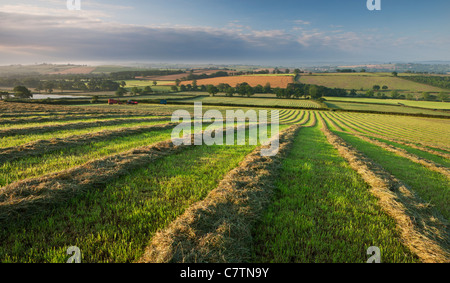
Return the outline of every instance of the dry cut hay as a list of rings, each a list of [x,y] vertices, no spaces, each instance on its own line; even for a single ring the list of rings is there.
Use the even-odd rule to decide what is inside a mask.
[[[49,132],[61,130],[67,130],[84,129],[90,127],[95,127],[116,125],[128,123],[153,122],[162,121],[166,121],[170,118],[142,118],[140,119],[119,119],[103,121],[83,122],[71,123],[51,125],[45,125],[32,127],[18,128],[9,128],[0,130],[0,137],[20,135],[30,134],[31,133],[36,134]]]
[[[442,174],[448,178],[450,178],[450,173],[449,169],[443,166],[432,161],[418,156],[414,154],[410,153],[406,150],[385,143],[365,135],[363,135],[351,128],[347,129],[355,136],[367,142],[380,147],[388,151],[408,159],[411,161],[422,165],[433,171],[438,172]],[[331,118],[330,120],[326,120],[331,123],[335,126],[338,127]],[[342,132],[343,129],[337,128],[337,130]]]
[[[289,150],[296,134],[301,126],[295,124],[280,134],[280,146],[277,156],[265,157],[260,155],[262,147],[258,147],[241,162],[238,167],[229,172],[220,183],[217,188],[210,192],[205,199],[194,204],[166,228],[157,232],[152,239],[139,262],[152,262],[156,263],[171,262],[212,262],[216,263],[233,262],[243,262],[251,258],[252,225],[258,218],[270,199],[273,188],[273,174],[280,164],[281,159]]]
[[[403,149],[399,148],[393,146],[374,139],[355,133],[353,135],[365,141],[380,147],[390,152],[392,152],[398,155],[408,159],[414,162],[422,165],[433,171],[438,172],[450,179],[450,170],[444,166],[443,166],[432,161],[418,156],[407,151]]]
[[[22,180],[0,188],[0,222],[17,216],[23,218],[49,205],[59,203],[85,191],[108,183],[117,177],[125,175],[162,157],[176,152],[187,146],[183,145],[175,146],[170,139],[151,145],[138,148],[122,153],[91,161],[82,165],[58,172],[50,174],[37,178]]]
[[[123,128],[116,130],[107,130],[81,135],[76,135],[65,138],[55,138],[47,140],[38,140],[19,146],[0,149],[0,164],[6,162],[30,156],[38,156],[49,152],[71,147],[78,146],[98,141],[135,134],[144,133],[144,132],[161,130],[170,129],[176,126],[176,123],[166,123],[168,124],[158,125],[143,126],[128,128]]]
[[[388,172],[351,146],[342,139],[330,131],[322,119],[322,130],[328,140],[349,163],[352,168],[359,173],[362,177],[371,187],[371,191],[379,200],[379,204],[383,210],[391,216],[396,222],[401,234],[401,238],[404,244],[424,262],[450,262],[450,237],[449,228],[447,220],[430,205],[421,199],[403,183]]]
[[[79,166],[46,175],[39,178],[32,178],[19,181],[0,188],[0,221],[10,220],[15,217],[26,218],[41,209],[48,209],[48,206],[60,203],[76,195],[84,192],[88,190],[103,186],[118,177],[123,176],[162,157],[178,152],[191,145],[175,145],[172,140],[167,140],[147,146],[137,148],[121,153],[94,160]],[[190,136],[191,144],[194,144],[194,133]],[[247,124],[246,126],[236,126],[233,128],[242,127],[248,128]],[[223,128],[224,132],[228,128]]]

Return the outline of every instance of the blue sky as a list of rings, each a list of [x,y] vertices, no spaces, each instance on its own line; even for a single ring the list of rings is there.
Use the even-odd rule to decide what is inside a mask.
[[[110,63],[131,62],[216,63],[298,66],[316,63],[362,63],[404,61],[450,60],[450,1],[444,0],[419,1],[415,0],[381,0],[382,11],[369,11],[366,7],[366,0],[284,0],[277,1],[255,0],[167,0],[163,1],[143,0],[81,0],[81,11],[69,11],[66,7],[66,0],[3,0],[0,4],[0,64],[52,62],[59,63]]]

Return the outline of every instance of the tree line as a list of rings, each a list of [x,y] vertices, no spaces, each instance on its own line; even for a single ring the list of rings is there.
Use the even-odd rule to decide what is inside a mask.
[[[311,84],[295,83],[288,84],[287,88],[282,88],[278,87],[272,88],[269,82],[265,86],[259,85],[253,87],[245,82],[238,84],[234,87],[229,85],[230,84],[223,83],[216,85],[202,85],[198,86],[195,79],[192,84],[182,85],[178,88],[177,86],[173,86],[172,91],[194,91],[207,92],[214,97],[218,93],[224,93],[226,96],[231,97],[237,95],[250,97],[257,93],[271,93],[275,94],[277,98],[283,98],[287,99],[292,98],[299,98],[303,97],[306,98],[319,99],[324,96],[343,96],[347,95],[346,90],[337,88],[330,88],[323,86],[315,85]]]
[[[418,76],[402,76],[403,79],[406,79],[412,81],[429,85],[437,87],[446,89],[450,89],[450,76],[426,76],[420,75]]]

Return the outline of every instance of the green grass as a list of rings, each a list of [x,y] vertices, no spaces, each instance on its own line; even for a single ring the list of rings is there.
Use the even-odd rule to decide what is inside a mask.
[[[450,209],[448,205],[450,202],[450,183],[448,179],[439,173],[432,171],[421,165],[387,151],[379,147],[364,141],[350,134],[345,133],[335,132],[335,133],[382,167],[404,183],[415,192],[424,200],[428,202],[436,208],[446,219],[450,219]]]
[[[361,263],[366,262],[369,256],[365,253],[370,246],[378,246],[381,250],[381,262],[416,262],[417,260],[401,243],[393,220],[380,210],[375,197],[370,194],[368,186],[327,141],[317,126],[313,128],[302,128],[296,139],[291,154],[283,161],[279,175],[276,179],[276,196],[273,203],[266,212],[263,219],[254,232],[256,243],[254,249],[254,261],[283,263],[292,262],[348,262]]]
[[[448,127],[449,121],[445,119],[438,119],[411,117],[398,117],[387,115],[364,114],[354,113],[327,113],[332,119],[340,124],[344,123],[344,128],[350,127],[362,133],[375,134],[390,138],[398,139],[418,144],[422,144],[434,149],[448,150],[448,146],[450,142],[450,127]]]
[[[176,218],[191,204],[204,198],[210,190],[214,189],[226,173],[238,165],[245,155],[251,152],[256,146],[196,146],[158,160],[110,183],[106,187],[93,189],[57,206],[47,208],[27,221],[13,221],[6,224],[0,232],[0,262],[65,262],[68,258],[66,251],[69,246],[77,246],[81,249],[83,262],[131,262],[137,260],[142,254],[146,245],[157,230],[163,228]]]
[[[215,97],[200,97],[195,99],[189,100],[189,99],[184,101],[189,102],[200,102],[205,103],[228,104],[233,104],[255,106],[260,106],[258,107],[267,106],[290,107],[318,108],[321,106],[319,104],[313,101],[302,99],[277,99],[272,98],[234,97],[217,96]]]
[[[430,101],[417,101],[413,100],[393,99],[383,99],[369,98],[347,97],[325,97],[326,100],[332,102],[332,101],[353,102],[373,103],[378,104],[388,104],[397,105],[401,103],[407,106],[418,107],[422,108],[435,109],[450,109],[450,103],[446,102]]]
[[[132,149],[136,147],[148,145],[156,142],[166,140],[171,138],[172,128],[171,129],[151,131],[144,133],[118,137],[98,142],[89,143],[79,146],[68,148],[55,152],[47,153],[41,156],[29,157],[12,161],[6,162],[0,165],[0,187],[22,179],[42,176],[42,175],[63,170],[80,165],[89,161],[95,159]]]
[[[301,75],[300,80],[301,83],[321,85],[332,88],[341,88],[349,90],[353,89],[358,90],[362,88],[365,90],[372,89],[374,85],[380,85],[381,88],[384,84],[391,90],[415,92],[438,92],[445,91],[443,89],[431,86],[410,81],[399,77],[395,77],[390,74],[384,73],[367,73],[353,73],[323,74]]]
[[[421,108],[423,109],[415,108],[404,107],[393,105],[374,104],[359,103],[336,101],[326,101],[324,102],[329,108],[336,109],[352,110],[365,111],[373,111],[382,112],[397,113],[418,114],[435,115],[439,115],[450,116],[450,113],[441,111],[434,111],[430,109]]]
[[[20,146],[30,142],[33,142],[39,140],[46,140],[56,138],[64,138],[76,135],[80,135],[99,132],[105,130],[117,130],[121,128],[143,126],[162,124],[170,122],[169,118],[167,121],[143,122],[136,122],[130,123],[125,120],[124,119],[123,123],[109,126],[101,126],[87,127],[82,129],[76,130],[72,129],[64,130],[56,129],[55,131],[51,131],[44,133],[32,133],[21,135],[8,136],[0,138],[0,148]]]

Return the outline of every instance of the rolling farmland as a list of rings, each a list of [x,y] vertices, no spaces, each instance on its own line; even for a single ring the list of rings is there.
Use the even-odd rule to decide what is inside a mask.
[[[0,223],[0,262],[66,262],[68,246],[78,246],[83,254],[83,262],[366,262],[368,247],[378,246],[382,253],[382,262],[450,262],[448,228],[450,192],[450,121],[446,119],[329,111],[308,109],[281,109],[295,103],[316,103],[309,100],[286,100],[279,105],[280,141],[278,154],[263,158],[260,153],[268,145],[175,145],[171,140],[171,133],[178,123],[171,121],[172,112],[183,109],[193,114],[193,105],[88,105],[70,106],[32,105],[0,102]],[[265,110],[262,98],[248,98],[248,107],[241,110]],[[204,105],[203,112],[218,109],[221,113],[242,108]],[[206,97],[205,101],[224,99],[220,97]],[[204,123],[202,128],[205,132],[210,125]]]
[[[303,75],[299,78],[301,83],[321,85],[332,88],[341,88],[349,90],[353,89],[357,90],[362,89],[366,90],[371,89],[375,85],[383,86],[384,85],[388,86],[390,90],[406,91],[411,92],[440,92],[445,90],[435,87],[402,79],[401,76],[395,77],[387,73],[334,73],[330,74],[321,74]]]
[[[290,75],[244,75],[242,76],[232,76],[222,77],[203,79],[197,80],[197,85],[217,85],[221,83],[225,83],[230,85],[234,87],[238,84],[245,82],[249,84],[250,86],[254,87],[258,85],[264,86],[265,84],[270,83],[271,87],[274,88],[278,87],[282,88],[286,88],[287,85],[294,82],[294,76]],[[184,81],[180,83],[184,85],[191,84],[192,86],[193,81]]]

